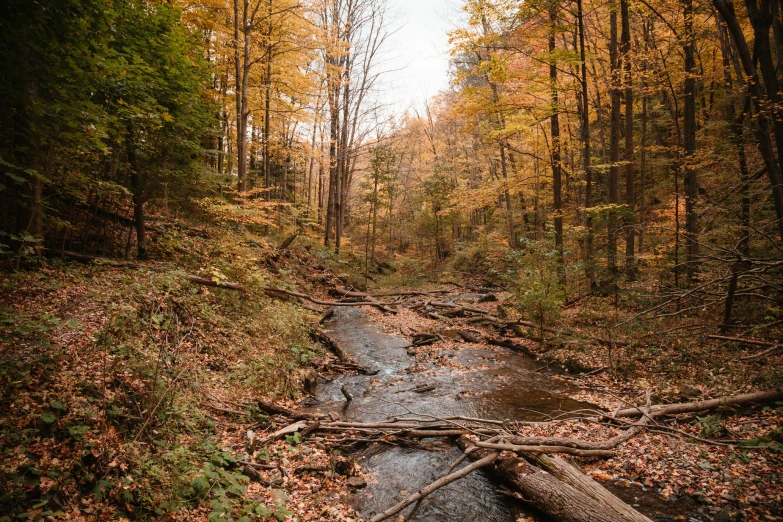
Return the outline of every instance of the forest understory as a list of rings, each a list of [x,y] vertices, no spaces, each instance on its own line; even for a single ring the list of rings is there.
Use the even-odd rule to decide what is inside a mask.
[[[718,520],[780,520],[783,489],[781,442],[783,412],[779,376],[781,351],[701,336],[647,334],[609,337],[599,323],[608,306],[618,322],[641,311],[618,296],[589,296],[568,307],[554,328],[528,322],[508,291],[483,278],[441,273],[438,280],[409,273],[408,288],[384,286],[404,274],[376,275],[377,293],[401,295],[368,297],[361,257],[338,258],[302,234],[280,250],[284,237],[272,241],[226,225],[218,230],[164,217],[156,220],[156,257],[167,261],[142,263],[57,255],[36,269],[3,276],[2,427],[2,510],[17,519],[67,518],[80,520],[157,518],[222,520],[272,516],[280,520],[355,520],[351,494],[374,479],[353,461],[356,451],[369,444],[426,444],[431,440],[388,427],[317,428],[337,421],[306,413],[309,393],[331,376],[363,370],[320,333],[319,323],[331,307],[315,303],[354,302],[383,330],[411,339],[409,372],[428,371],[427,363],[464,372],[447,354],[475,345],[535,358],[540,372],[560,375],[578,386],[572,398],[596,405],[593,411],[542,414],[539,423],[500,419],[452,424],[445,441],[487,427],[477,441],[502,432],[506,455],[522,454],[535,462],[536,448],[512,446],[535,436],[601,444],[634,429],[633,436],[596,456],[571,456],[593,479],[625,489],[652,491],[671,502],[672,514],[682,506]],[[769,400],[650,419],[645,427],[618,412],[644,406],[647,392],[652,404],[689,403],[771,389]],[[676,316],[657,326],[681,332],[695,319]],[[420,427],[429,431],[446,429],[430,420]]]

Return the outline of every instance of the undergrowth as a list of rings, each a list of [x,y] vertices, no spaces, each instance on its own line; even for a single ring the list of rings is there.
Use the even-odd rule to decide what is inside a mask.
[[[321,352],[308,338],[314,316],[300,307],[266,298],[261,289],[267,285],[296,286],[302,274],[296,268],[271,271],[266,261],[275,253],[268,243],[239,228],[226,225],[208,235],[177,221],[160,233],[153,249],[169,263],[130,268],[107,264],[77,265],[51,261],[45,268],[2,275],[0,382],[0,449],[0,521],[86,515],[144,520],[187,509],[207,508],[210,520],[282,519],[288,512],[284,505],[269,505],[247,494],[249,478],[242,473],[235,456],[220,445],[213,406],[216,395],[248,403],[261,396],[292,397],[301,393],[300,369]],[[194,286],[183,276],[190,272],[218,281],[241,281],[246,292]],[[301,241],[296,255],[332,263],[330,255],[314,255],[314,242]],[[237,419],[242,422],[267,422],[259,410],[250,408]]]

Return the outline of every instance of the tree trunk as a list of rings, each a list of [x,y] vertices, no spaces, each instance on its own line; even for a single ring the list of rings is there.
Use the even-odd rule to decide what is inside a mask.
[[[137,259],[144,260],[148,257],[147,253],[146,230],[144,211],[144,188],[137,158],[135,140],[132,128],[129,128],[126,135],[127,156],[131,168],[130,175],[130,181],[133,204],[134,221],[137,238]]]
[[[250,65],[250,28],[248,22],[248,16],[249,4],[248,0],[234,0],[233,4],[234,12],[234,32],[235,88],[237,131],[237,164],[238,190],[242,192],[246,191],[247,155],[247,145],[248,93]],[[240,31],[240,1],[242,2],[242,27]],[[240,33],[242,37],[242,46],[240,49]]]
[[[554,57],[555,48],[555,25],[557,21],[557,3],[552,3],[549,14],[551,27],[549,35],[549,45],[550,59],[549,72],[552,112],[550,119],[551,129],[551,164],[553,176],[555,247],[558,264],[558,278],[561,286],[565,287],[565,274],[563,244],[563,219],[561,149],[558,98],[557,71],[557,63]]]
[[[620,203],[619,195],[620,127],[620,75],[618,50],[617,17],[616,9],[612,8],[610,14],[610,46],[611,80],[610,93],[611,107],[610,144],[609,202],[612,207],[607,214],[608,229],[607,260],[607,267],[613,278],[617,273],[617,215],[615,207]]]
[[[693,19],[693,0],[682,0],[684,21],[684,63],[685,69],[684,92],[684,123],[683,127],[684,173],[685,205],[686,273],[689,284],[695,279],[697,266],[697,258],[699,253],[698,232],[698,216],[696,210],[696,204],[698,196],[698,188],[696,171],[694,167],[696,144],[695,97],[695,70]]]
[[[609,507],[629,520],[635,522],[652,522],[649,518],[640,513],[621,500],[571,463],[555,455],[538,454],[534,457],[537,464],[557,478],[591,497],[600,503]]]
[[[732,3],[727,0],[713,0],[713,4],[720,14],[727,26],[740,59],[745,75],[750,79],[747,83],[756,116],[756,134],[759,150],[763,159],[770,182],[776,214],[779,235],[783,238],[783,186],[781,182],[779,165],[772,146],[772,139],[770,133],[770,123],[766,111],[767,102],[762,92],[754,61]]]
[[[633,134],[634,120],[632,78],[630,53],[631,49],[630,20],[628,0],[621,0],[621,24],[622,28],[620,52],[622,56],[624,76],[625,120],[625,148],[624,152],[625,158],[625,203],[627,207],[624,226],[626,239],[625,270],[627,280],[632,281],[636,279],[635,244],[635,233],[636,221],[635,217],[634,170],[634,153]]]
[[[494,469],[503,480],[508,482],[520,490],[521,496],[529,504],[540,510],[554,520],[561,522],[628,522],[628,519],[611,509],[600,504],[586,494],[559,480],[543,470],[534,467],[522,458],[506,456],[495,461]]]
[[[581,127],[582,149],[582,166],[585,178],[585,225],[587,229],[587,234],[585,254],[585,264],[586,276],[591,288],[596,287],[593,257],[593,223],[590,209],[592,205],[592,182],[591,159],[589,105],[585,43],[585,32],[583,6],[583,0],[577,0],[577,14],[579,37],[579,49],[581,65],[581,72],[580,83],[582,102]]]

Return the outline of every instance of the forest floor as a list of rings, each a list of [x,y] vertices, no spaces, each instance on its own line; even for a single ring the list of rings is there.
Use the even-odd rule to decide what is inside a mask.
[[[258,408],[258,398],[294,407],[303,402],[314,372],[328,372],[330,356],[309,337],[321,314],[298,302],[269,299],[262,290],[267,286],[297,290],[328,300],[326,288],[360,283],[361,261],[338,259],[304,236],[283,252],[264,239],[231,227],[209,229],[171,221],[159,224],[153,255],[160,262],[135,265],[105,262],[82,264],[54,260],[0,276],[0,391],[0,521],[55,519],[90,520],[162,518],[184,520],[356,520],[351,501],[353,488],[362,486],[361,470],[331,448],[290,435],[252,447],[284,422]],[[783,407],[774,405],[684,417],[672,424],[679,432],[646,431],[619,447],[614,458],[581,462],[593,477],[634,488],[652,489],[667,499],[687,498],[705,505],[718,520],[783,521],[783,460],[779,443],[783,426]],[[676,338],[666,343],[636,343],[610,351],[598,344],[553,339],[518,341],[540,356],[542,371],[555,371],[570,378],[582,391],[573,397],[613,410],[622,404],[641,404],[646,389],[653,388],[654,403],[688,401],[780,386],[781,354],[748,363],[737,361],[739,352],[715,343],[685,350]],[[393,317],[367,306],[367,314],[387,331],[405,336],[443,326],[404,307]],[[602,439],[612,434],[613,429],[574,422],[525,428],[532,434]],[[578,330],[601,317],[603,304],[588,301],[565,311],[562,324]],[[195,274],[219,284],[232,280],[243,284],[244,293],[189,283],[187,274]],[[458,350],[468,344],[448,340],[417,349],[416,359],[426,359],[439,350]],[[469,304],[514,316],[509,293],[497,292],[498,302]],[[325,468],[318,472],[303,471],[305,465]],[[710,439],[706,444],[690,437]]]

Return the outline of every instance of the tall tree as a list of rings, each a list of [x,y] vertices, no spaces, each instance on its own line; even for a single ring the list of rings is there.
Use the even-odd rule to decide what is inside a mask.
[[[617,273],[617,238],[618,234],[617,217],[617,206],[620,202],[619,193],[620,152],[621,104],[621,79],[620,64],[618,48],[617,7],[615,2],[610,9],[610,41],[609,46],[611,78],[610,97],[611,103],[610,136],[610,161],[608,195],[610,207],[607,214],[608,239],[607,250],[607,265],[609,272],[613,275]]]
[[[625,269],[627,280],[634,280],[636,276],[635,249],[636,222],[635,215],[635,198],[634,187],[635,183],[634,170],[634,121],[632,73],[630,18],[628,0],[620,0],[621,20],[621,38],[620,53],[622,57],[625,112],[625,126],[624,130],[625,146],[624,150],[625,192],[625,203],[628,207],[625,213],[625,234],[626,238]]]

